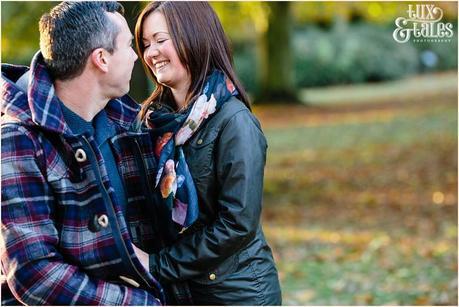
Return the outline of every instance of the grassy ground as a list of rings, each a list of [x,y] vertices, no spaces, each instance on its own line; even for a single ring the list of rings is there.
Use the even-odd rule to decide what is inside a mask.
[[[284,304],[315,305],[379,304],[428,305],[457,305],[457,87],[443,85],[457,83],[457,73],[427,76],[436,86],[420,86],[416,92],[411,88],[413,80],[359,88],[367,101],[358,98],[354,104],[347,93],[356,93],[348,88],[329,88],[333,95],[314,89],[314,95],[321,98],[309,106],[256,107],[255,112],[263,125],[269,144],[268,159],[266,167],[263,222],[266,235],[273,249],[280,275],[283,292]],[[349,102],[336,104],[337,96]]]

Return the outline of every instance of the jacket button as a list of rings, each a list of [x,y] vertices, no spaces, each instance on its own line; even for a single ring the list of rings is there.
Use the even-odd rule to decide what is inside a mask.
[[[140,284],[134,280],[130,278],[120,275],[119,278],[129,284],[137,288],[140,287]]]
[[[97,221],[100,226],[104,228],[106,228],[108,225],[108,219],[107,215],[103,214],[102,215],[98,217]]]
[[[82,148],[80,148],[76,150],[75,157],[77,161],[81,163],[81,162],[85,162],[87,160],[87,156],[85,152]]]
[[[200,138],[197,142],[198,145],[202,144],[203,142],[202,138],[201,140]]]
[[[101,231],[102,228],[106,228],[107,227],[109,222],[108,219],[107,215],[104,214],[100,215],[94,214],[92,218],[88,220],[88,227],[91,232],[96,232]]]
[[[212,281],[216,279],[216,275],[214,273],[210,273],[212,274],[209,274],[209,279]]]

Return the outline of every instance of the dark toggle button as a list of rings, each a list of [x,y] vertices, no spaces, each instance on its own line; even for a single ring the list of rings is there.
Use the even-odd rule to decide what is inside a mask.
[[[102,228],[106,228],[108,225],[108,219],[107,215],[103,214],[99,216],[99,215],[96,214],[89,220],[88,225],[88,229],[92,232],[97,232],[101,230]]]

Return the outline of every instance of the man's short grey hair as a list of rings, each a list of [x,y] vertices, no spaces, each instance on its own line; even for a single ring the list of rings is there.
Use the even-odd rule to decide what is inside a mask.
[[[40,49],[42,53],[46,64],[53,78],[61,80],[67,80],[79,76],[83,71],[91,52],[97,48],[103,48],[112,53],[116,50],[116,39],[120,30],[117,25],[113,23],[105,12],[117,12],[123,15],[125,10],[120,3],[108,1],[106,2],[87,1],[79,2],[69,2],[65,1],[56,6],[48,13],[44,14],[41,18],[39,23],[40,35]]]

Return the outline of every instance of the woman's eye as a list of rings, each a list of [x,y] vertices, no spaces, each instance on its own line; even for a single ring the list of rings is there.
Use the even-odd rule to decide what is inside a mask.
[[[146,44],[144,46],[145,49],[149,48],[150,45]]]
[[[166,39],[161,39],[156,42],[159,44],[160,44],[166,41]]]

